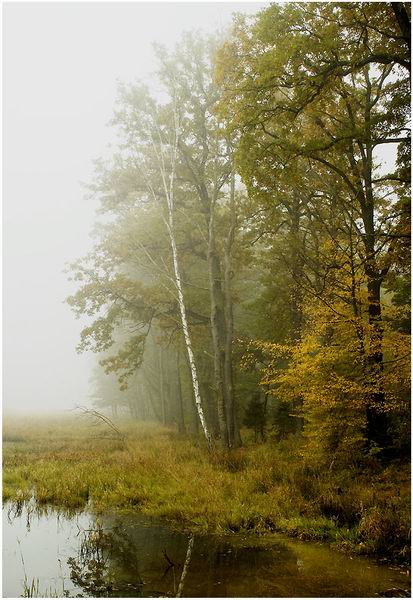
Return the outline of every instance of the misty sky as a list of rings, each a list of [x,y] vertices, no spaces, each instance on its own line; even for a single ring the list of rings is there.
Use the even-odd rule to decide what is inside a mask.
[[[88,381],[93,363],[91,355],[77,355],[75,351],[83,321],[77,321],[63,299],[75,289],[63,271],[66,263],[86,254],[92,243],[89,234],[93,223],[95,206],[86,196],[80,182],[92,181],[93,159],[105,154],[113,134],[108,127],[116,98],[117,80],[127,81],[149,77],[155,66],[152,41],[174,46],[183,31],[198,29],[211,31],[229,26],[232,12],[255,12],[266,3],[3,3],[3,405],[5,409],[36,410],[67,409],[86,402],[89,391]]]

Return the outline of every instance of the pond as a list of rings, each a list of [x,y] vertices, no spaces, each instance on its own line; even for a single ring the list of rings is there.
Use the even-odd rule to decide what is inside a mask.
[[[359,557],[350,557],[318,544],[291,541],[280,536],[230,535],[226,536],[204,535],[192,536],[169,528],[166,524],[135,513],[107,514],[97,517],[91,512],[65,514],[46,507],[40,510],[33,505],[7,505],[3,506],[3,597],[35,596],[82,597],[235,597],[360,597],[408,595],[410,581],[408,571]]]

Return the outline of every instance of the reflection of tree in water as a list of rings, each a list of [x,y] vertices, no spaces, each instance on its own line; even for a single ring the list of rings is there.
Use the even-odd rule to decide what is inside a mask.
[[[80,532],[81,538],[78,555],[67,560],[71,571],[70,577],[74,585],[83,591],[77,597],[161,597],[175,596],[179,597],[183,594],[186,577],[191,561],[194,538],[191,534],[188,539],[184,536],[187,546],[184,564],[172,561],[164,550],[162,554],[155,551],[148,554],[153,558],[157,556],[155,571],[151,570],[149,577],[152,585],[169,588],[162,591],[148,590],[142,579],[138,556],[150,547],[150,544],[142,545],[142,540],[138,540],[138,547],[129,531],[120,525],[104,528],[101,522],[98,518],[94,528]]]
[[[210,536],[197,538],[195,545],[193,537],[169,532],[165,536],[165,530],[156,526],[147,527],[135,526],[128,522],[108,519],[104,529],[98,520],[94,530],[84,532],[78,558],[69,560],[72,581],[85,596],[106,597],[140,597],[221,596],[239,597],[251,595],[251,590],[256,591],[253,595],[266,596],[266,591],[275,587],[281,591],[283,596],[290,595],[284,587],[298,576],[297,557],[286,545],[279,543],[270,552],[264,543],[255,545],[250,541],[233,539],[223,541]]]
[[[91,521],[91,514],[75,515],[70,512],[56,512],[50,507],[22,501],[4,504],[3,515],[11,525],[16,521],[16,531],[8,529],[4,543],[11,543],[19,531],[19,525],[39,535],[49,522],[58,524],[57,531],[64,534],[65,544],[58,552],[58,560],[73,542],[73,528],[78,527],[78,551],[68,562],[75,589],[52,590],[44,592],[43,596],[57,595],[87,597],[175,597],[180,595],[195,597],[320,597],[352,597],[371,596],[372,591],[383,597],[409,597],[409,578],[407,573],[378,565],[365,559],[334,552],[323,545],[284,541],[276,538],[241,535],[223,536],[199,536],[194,540],[186,534],[166,528],[163,524],[132,514],[115,514],[102,516],[100,521]],[[39,581],[35,574],[27,579],[23,593],[27,596],[39,595],[45,584],[43,578]],[[28,564],[37,550],[37,545],[28,543]],[[68,572],[60,570],[64,586]]]
[[[86,597],[141,597],[143,584],[138,569],[138,556],[136,547],[130,539],[121,534],[120,529],[116,527],[109,531],[104,531],[101,521],[97,520],[95,529],[83,531],[78,556],[69,558],[67,562],[71,570],[70,576],[73,583],[84,592]],[[84,597],[82,593],[77,597]]]

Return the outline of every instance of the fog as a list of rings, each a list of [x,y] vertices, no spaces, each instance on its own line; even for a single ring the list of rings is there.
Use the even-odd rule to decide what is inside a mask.
[[[75,350],[84,321],[76,319],[63,299],[75,290],[64,272],[65,264],[84,255],[92,246],[90,235],[96,207],[92,200],[86,200],[82,182],[90,182],[93,175],[93,160],[105,154],[114,134],[107,125],[111,117],[116,97],[117,81],[148,80],[155,64],[152,42],[173,46],[185,31],[200,28],[211,31],[228,27],[233,11],[254,12],[265,3],[140,3],[24,4],[4,3],[3,8],[3,338],[3,408],[8,411],[39,411],[66,410],[88,401],[90,372],[94,359],[91,355],[78,355]]]

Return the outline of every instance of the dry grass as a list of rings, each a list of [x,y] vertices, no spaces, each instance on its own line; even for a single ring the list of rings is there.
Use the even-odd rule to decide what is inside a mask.
[[[407,556],[409,543],[410,491],[409,468],[399,466],[367,473],[362,471],[321,472],[304,464],[299,457],[297,442],[293,440],[280,445],[268,443],[250,446],[228,453],[217,450],[210,454],[200,442],[180,438],[169,429],[154,425],[120,423],[127,444],[118,439],[102,424],[93,426],[86,418],[69,418],[56,420],[5,420],[4,425],[3,470],[3,500],[23,501],[34,495],[39,505],[49,503],[65,509],[83,508],[90,501],[95,510],[120,509],[136,509],[150,515],[162,517],[187,529],[219,532],[238,531],[281,531],[306,539],[320,539],[354,551],[403,558]]]

